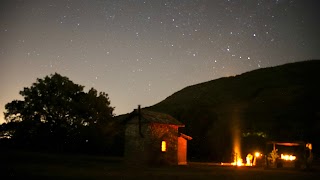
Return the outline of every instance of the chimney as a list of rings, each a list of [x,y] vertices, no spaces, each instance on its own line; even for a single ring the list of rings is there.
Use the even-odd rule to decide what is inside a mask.
[[[142,129],[140,128],[142,128],[141,125],[142,127],[141,120],[141,107],[142,106],[138,105],[138,113],[139,127],[139,133],[142,138],[144,137],[142,133]]]

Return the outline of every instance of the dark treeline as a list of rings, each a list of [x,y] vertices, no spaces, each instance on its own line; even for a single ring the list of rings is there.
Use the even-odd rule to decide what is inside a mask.
[[[56,73],[42,79],[38,79],[31,87],[24,88],[19,94],[23,96],[23,100],[15,100],[5,105],[6,112],[5,113],[6,122],[0,126],[1,139],[2,147],[6,147],[42,151],[65,152],[97,153],[118,155],[122,153],[122,149],[118,148],[121,137],[118,136],[119,132],[116,127],[117,125],[114,120],[113,112],[114,108],[110,106],[110,102],[107,94],[103,92],[98,93],[95,89],[91,88],[88,92],[84,92],[84,87],[74,83],[67,78]]]

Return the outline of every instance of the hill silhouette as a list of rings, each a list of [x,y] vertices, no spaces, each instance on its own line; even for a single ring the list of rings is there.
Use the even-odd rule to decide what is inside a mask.
[[[242,149],[242,154],[256,149],[263,150],[266,141],[271,140],[296,141],[307,141],[313,143],[314,147],[314,152],[317,154],[320,147],[320,111],[320,82],[319,80],[320,60],[311,60],[255,70],[231,77],[226,77],[190,86],[178,91],[159,103],[146,108],[150,110],[166,113],[171,115],[186,125],[184,132],[193,137],[193,140],[189,142],[188,153],[189,158],[198,160],[229,161],[233,150],[232,144],[235,131],[241,135]]]

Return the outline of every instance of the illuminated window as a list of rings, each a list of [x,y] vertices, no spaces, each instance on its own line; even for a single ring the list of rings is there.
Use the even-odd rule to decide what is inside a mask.
[[[166,145],[166,141],[162,141],[161,146],[161,150],[162,152],[166,152],[167,148]]]

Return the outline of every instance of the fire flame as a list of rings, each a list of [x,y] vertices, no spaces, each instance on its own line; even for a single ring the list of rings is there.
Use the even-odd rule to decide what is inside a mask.
[[[240,158],[231,164],[238,166],[243,166],[244,164],[243,165],[243,160]]]
[[[243,161],[241,157],[237,155],[235,155],[234,160],[235,161],[231,163],[232,165],[237,166],[243,166],[244,165]]]

